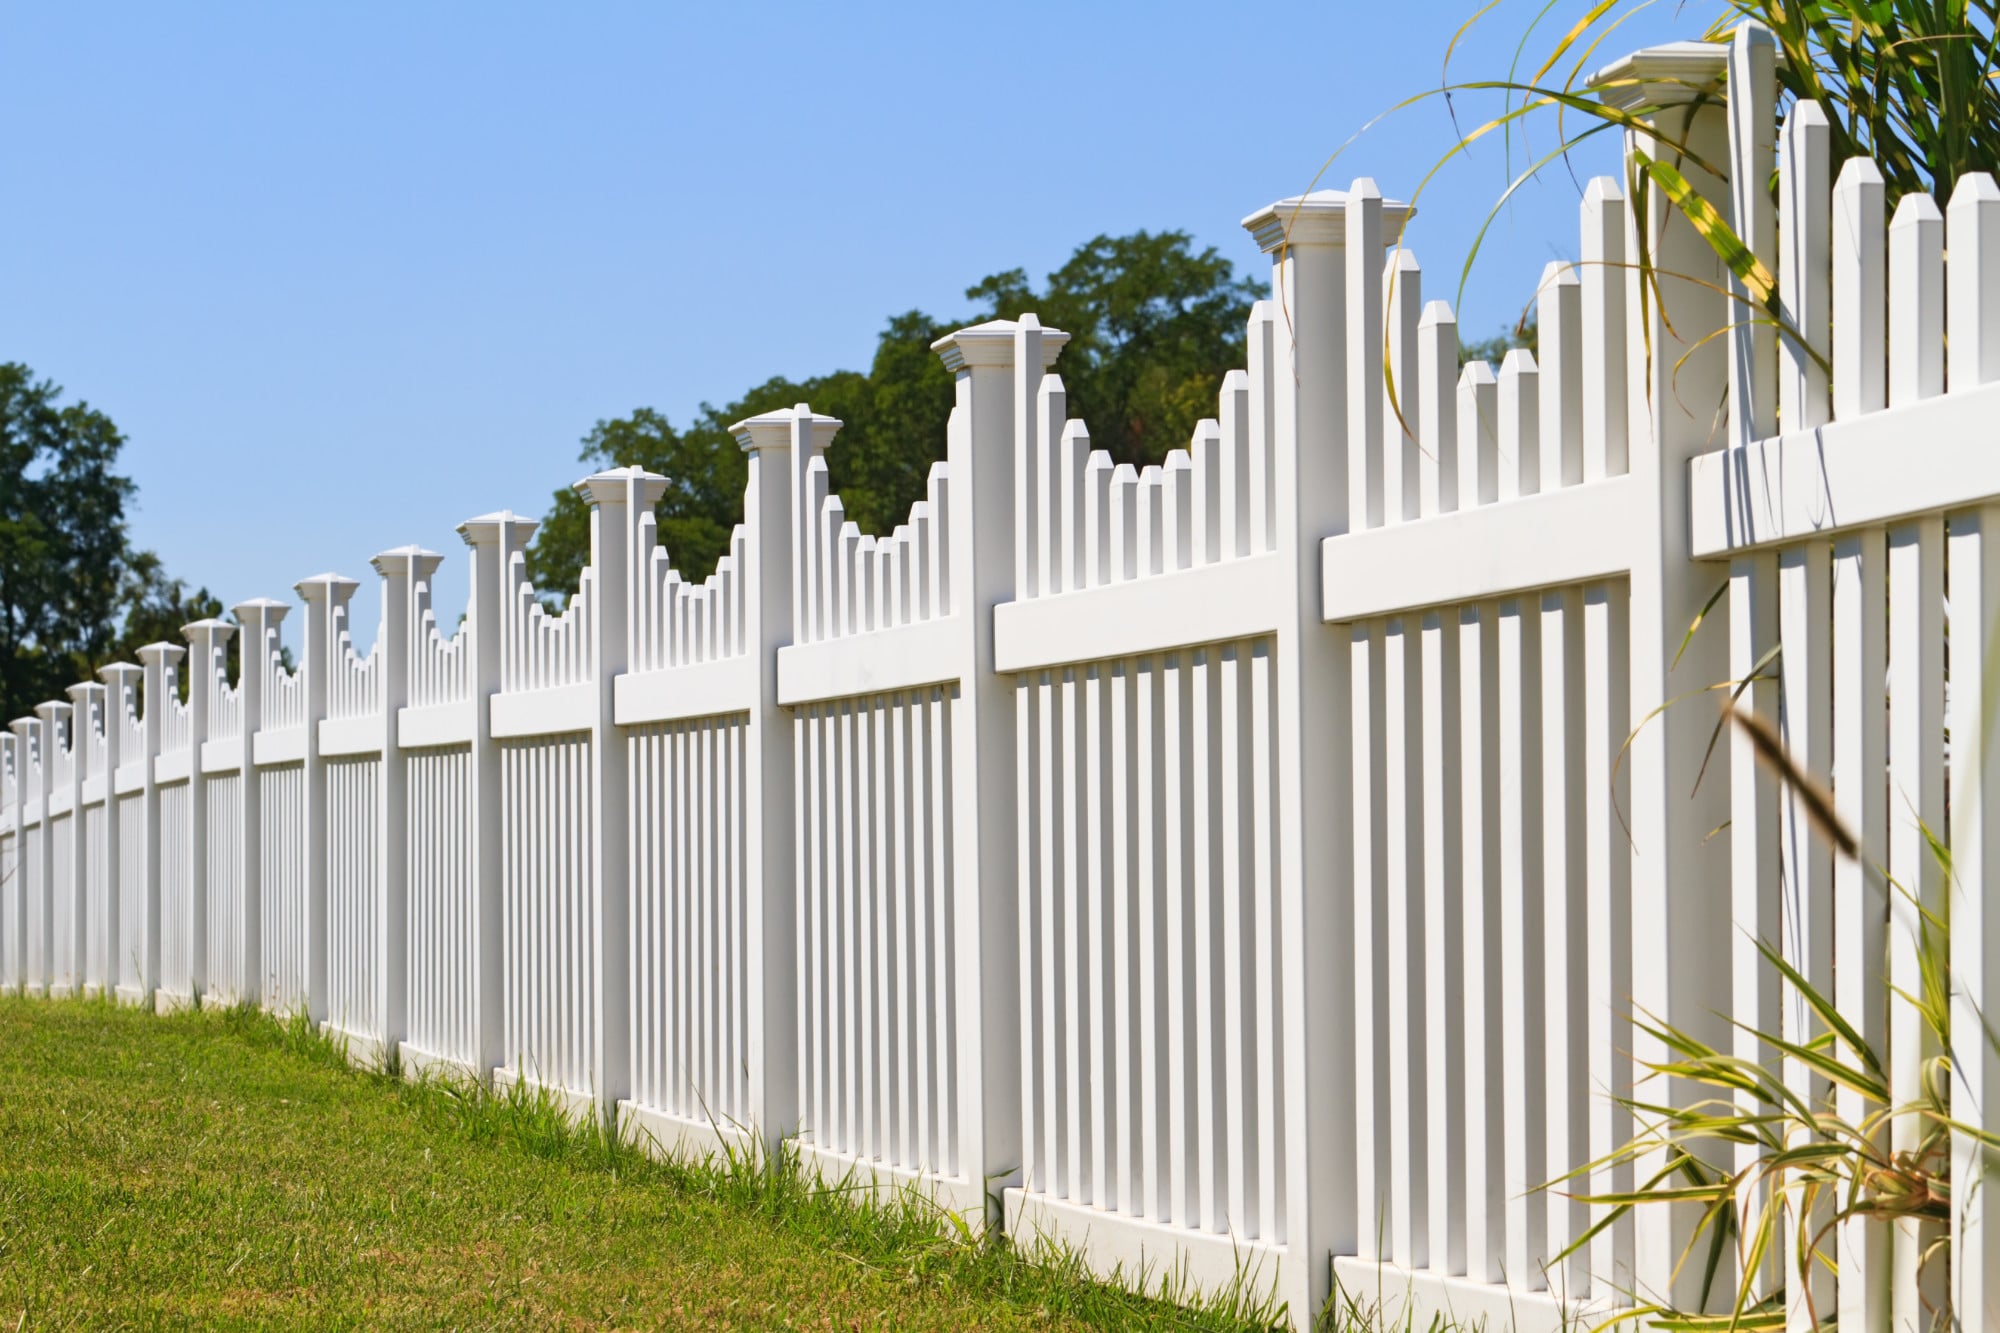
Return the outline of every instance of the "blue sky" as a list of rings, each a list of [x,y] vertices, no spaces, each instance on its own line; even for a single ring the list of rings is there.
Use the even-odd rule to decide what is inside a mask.
[[[414,540],[449,555],[438,602],[454,614],[466,593],[459,520],[501,507],[536,514],[578,473],[577,442],[595,420],[650,404],[683,422],[703,399],[727,401],[763,378],[865,366],[885,317],[913,306],[943,316],[966,309],[963,289],[988,273],[1022,265],[1038,280],[1091,235],[1179,227],[1261,277],[1266,269],[1237,220],[1309,183],[1329,155],[1380,110],[1436,82],[1446,43],[1474,0],[1411,0],[1399,4],[874,6],[10,4],[0,118],[9,128],[9,205],[0,215],[0,359],[21,360],[112,415],[130,439],[124,465],[140,488],[134,534],[176,573],[233,603],[329,569],[365,578],[356,621],[372,626],[371,553]],[[1553,173],[1496,222],[1459,314],[1469,337],[1514,319],[1548,258],[1574,256],[1576,190]],[[1426,295],[1451,297],[1471,236],[1507,177],[1497,150],[1451,170],[1427,191],[1409,241],[1426,268]],[[1451,123],[1435,100],[1376,129],[1337,161],[1323,185],[1365,174],[1403,198],[1450,143]],[[1463,76],[1501,74],[1534,3],[1495,14],[1461,57]],[[1602,54],[1700,32],[1706,6],[1649,13]],[[1609,135],[1578,176],[1613,168]]]

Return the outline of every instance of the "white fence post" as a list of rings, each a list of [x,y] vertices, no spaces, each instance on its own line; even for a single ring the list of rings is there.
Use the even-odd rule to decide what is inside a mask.
[[[1355,1169],[1378,1145],[1359,1143],[1356,1064],[1372,1058],[1357,1042],[1356,977],[1330,961],[1356,952],[1354,899],[1370,887],[1354,883],[1354,752],[1348,720],[1352,670],[1347,636],[1322,622],[1321,539],[1370,523],[1379,482],[1381,342],[1371,315],[1353,346],[1350,305],[1380,300],[1378,250],[1398,240],[1409,210],[1384,203],[1369,181],[1350,194],[1332,190],[1277,202],[1244,222],[1272,263],[1275,347],[1250,347],[1250,377],[1267,389],[1273,421],[1260,423],[1274,441],[1272,491],[1278,499],[1273,537],[1294,619],[1280,623],[1276,644],[1278,844],[1286,1158],[1291,1174],[1283,1236],[1291,1256],[1284,1295],[1301,1327],[1315,1316],[1330,1294],[1333,1254],[1375,1256],[1375,1185]]]
[[[357,582],[329,572],[300,581],[294,588],[306,605],[300,661],[305,694],[303,778],[305,811],[307,1015],[316,1027],[329,1021],[328,803],[326,763],[321,753],[321,724],[328,715],[328,685],[338,641],[335,622],[358,586]]]
[[[956,377],[956,405],[947,443],[949,567],[945,579],[949,614],[971,618],[971,660],[950,706],[952,799],[959,818],[953,841],[953,876],[957,891],[960,1149],[961,1173],[988,1193],[988,1221],[995,1219],[991,1202],[1022,1177],[1021,993],[1018,961],[1015,706],[1011,682],[993,671],[992,615],[995,604],[1015,597],[1016,465],[1022,438],[1033,440],[1032,416],[1042,375],[1068,336],[1043,330],[1031,315],[1017,323],[995,321],[955,332],[932,346]]]
[[[83,854],[80,788],[84,760],[75,703],[51,701],[36,708],[50,724],[45,729],[52,755],[59,747],[66,760],[60,773],[51,773],[49,789],[50,808],[68,819],[60,830],[44,810],[49,829],[52,950],[50,954],[49,992],[52,999],[81,994],[87,915],[83,878]]]
[[[629,1096],[631,1064],[629,886],[629,771],[624,739],[615,722],[615,680],[632,662],[629,631],[640,516],[649,512],[664,491],[666,480],[637,467],[595,474],[576,484],[591,505],[591,568],[595,577],[593,635],[595,706],[590,730],[589,827],[585,833],[597,875],[590,889],[596,895],[595,986],[585,1002],[595,1008],[595,1049],[588,1053],[595,1082],[590,1090],[599,1115],[615,1126],[618,1102]]]
[[[1730,1039],[1715,1012],[1730,983],[1727,840],[1708,837],[1727,817],[1726,789],[1718,774],[1696,786],[1715,714],[1698,704],[1665,705],[1683,694],[1703,700],[1706,688],[1728,679],[1727,639],[1713,628],[1683,641],[1716,588],[1718,575],[1694,565],[1689,541],[1687,460],[1716,442],[1717,422],[1706,414],[1723,401],[1728,369],[1724,339],[1699,343],[1731,317],[1717,292],[1728,279],[1714,253],[1656,187],[1634,211],[1634,228],[1643,228],[1661,280],[1627,296],[1631,334],[1631,473],[1642,489],[1631,584],[1631,786],[1633,1007],[1724,1048]],[[1626,147],[1675,161],[1679,147],[1714,165],[1728,159],[1727,116],[1722,102],[1698,97],[1722,72],[1726,53],[1720,46],[1686,43],[1640,52],[1609,67],[1592,80],[1608,105],[1643,112],[1651,134],[1628,130]],[[1693,1209],[1640,1209],[1634,1238],[1638,1297],[1693,1306],[1703,1277],[1699,1262],[1676,1266],[1695,1222]],[[1698,192],[1724,209],[1728,188],[1688,159],[1677,165]],[[1661,1043],[1634,1029],[1634,1057],[1643,1065],[1667,1058]],[[1692,1100],[1698,1088],[1654,1089],[1647,1099]],[[1650,1160],[1637,1165],[1643,1179],[1659,1166]]]
[[[279,627],[290,607],[273,599],[255,598],[231,607],[239,626],[237,692],[239,712],[238,735],[231,741],[239,766],[241,787],[237,843],[229,852],[236,858],[241,910],[241,997],[261,1001],[267,990],[262,954],[264,887],[263,883],[261,778],[255,762],[255,739],[264,717],[264,688],[268,678],[268,659],[276,653]]]
[[[16,719],[8,725],[16,737],[17,769],[17,880],[19,885],[21,958],[19,973],[22,993],[27,996],[46,996],[49,923],[47,880],[46,762],[41,734],[43,724],[37,717]],[[30,805],[38,807],[37,821],[32,831],[27,827]]]
[[[183,627],[188,643],[188,807],[189,813],[187,903],[189,978],[189,1003],[198,1005],[210,988],[208,938],[210,899],[208,795],[203,770],[203,750],[208,739],[215,700],[226,679],[226,645],[236,628],[224,621],[205,619]]]
[[[158,873],[157,868],[157,805],[151,763],[157,739],[157,721],[142,716],[146,668],[130,663],[114,663],[98,670],[106,686],[107,867],[114,886],[110,895],[115,920],[108,934],[111,955],[107,963],[106,991],[125,1004],[150,1005],[157,974]],[[136,800],[136,818],[130,828],[125,825],[125,801]],[[138,773],[136,783],[121,783],[121,771]],[[129,962],[131,985],[122,984]]]
[[[507,590],[503,586],[513,555],[523,551],[538,525],[536,521],[503,511],[466,520],[458,530],[473,554],[467,620],[468,685],[472,722],[469,805],[472,892],[477,914],[469,926],[477,932],[473,976],[473,1069],[485,1081],[510,1058],[505,1049],[504,1005],[502,783],[500,747],[492,732],[491,700],[500,688]]]
[[[0,799],[5,802],[7,824],[0,852],[0,993],[14,993],[21,988],[24,954],[24,897],[19,873],[21,844],[17,738],[10,732],[0,732]]]
[[[164,859],[168,850],[163,822],[163,805],[158,788],[159,756],[164,748],[168,717],[177,703],[177,667],[186,655],[185,647],[163,642],[143,646],[138,653],[144,671],[142,726],[146,740],[142,791],[147,829],[147,859],[142,890],[146,898],[146,939],[137,1002],[159,1009],[178,1001],[163,994],[164,972],[163,944],[167,927]],[[173,908],[185,917],[185,906],[177,903]]]
[[[72,834],[74,838],[73,889],[75,896],[72,921],[75,937],[73,956],[74,994],[110,993],[101,973],[94,984],[91,973],[92,940],[104,937],[107,927],[116,928],[116,891],[106,892],[102,903],[95,901],[92,889],[91,831],[86,815],[86,782],[101,776],[106,784],[104,818],[108,822],[111,812],[108,775],[100,775],[96,766],[106,764],[107,748],[98,747],[94,738],[104,734],[108,720],[105,710],[105,686],[95,681],[70,685],[65,692],[71,701],[72,791]],[[102,954],[108,962],[115,940],[107,940]],[[111,873],[103,868],[100,857],[100,874]]]
[[[375,849],[378,916],[375,921],[377,1039],[385,1060],[406,1035],[409,984],[408,847],[407,762],[399,740],[398,713],[408,702],[416,584],[428,580],[442,561],[442,555],[414,546],[404,546],[380,553],[370,562],[382,578],[383,618],[376,652],[382,727],[381,769],[376,787],[377,840]]]
[[[38,882],[42,914],[41,930],[42,950],[41,984],[44,994],[53,1000],[67,994],[65,963],[70,941],[62,937],[68,932],[58,931],[58,904],[67,887],[58,882],[58,837],[55,825],[55,809],[58,799],[72,796],[68,774],[58,775],[57,755],[65,751],[65,735],[72,706],[65,702],[47,701],[36,706],[34,711],[40,721],[41,787],[42,812],[38,835],[41,854]],[[64,829],[64,837],[69,839],[73,829]]]
[[[778,704],[778,649],[794,641],[801,605],[794,583],[793,497],[804,494],[804,472],[830,441],[839,424],[802,406],[742,421],[733,428],[749,459],[744,516],[751,530],[742,577],[747,585],[744,643],[758,680],[755,706],[751,709],[744,789],[748,795],[745,882],[747,929],[750,1105],[766,1151],[773,1151],[799,1126],[802,1064],[800,1043],[796,863],[794,728],[790,714]]]

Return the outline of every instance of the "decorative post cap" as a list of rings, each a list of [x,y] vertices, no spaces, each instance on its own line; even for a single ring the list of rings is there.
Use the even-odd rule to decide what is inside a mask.
[[[230,608],[238,623],[246,626],[254,622],[269,626],[282,622],[290,608],[288,603],[268,598],[253,598],[237,604]]]
[[[1690,40],[1661,44],[1632,53],[1593,73],[1586,82],[1607,106],[1623,111],[1683,104],[1702,98],[1720,99],[1729,56],[1728,44]]]
[[[185,626],[182,633],[191,646],[203,644],[217,646],[228,641],[236,633],[236,626],[224,621],[210,618],[197,621]]]
[[[1357,179],[1348,190],[1326,189],[1278,200],[1243,219],[1242,224],[1264,253],[1272,253],[1287,245],[1321,245],[1336,246],[1344,244],[1346,212],[1350,199],[1379,191],[1370,178]],[[1398,244],[1404,229],[1417,210],[1403,201],[1383,199],[1382,206],[1382,234],[1385,247]]]
[[[187,650],[181,646],[165,642],[157,642],[140,648],[137,654],[144,665],[149,666],[159,665],[170,668],[176,665],[186,654]]]
[[[525,545],[538,529],[539,521],[508,510],[502,510],[468,519],[459,525],[457,530],[466,544],[470,546],[498,544],[504,535],[512,536],[517,545]]]
[[[573,486],[594,506],[629,499],[635,508],[650,510],[664,496],[669,479],[636,466],[597,472],[580,480]]]
[[[325,573],[300,580],[293,589],[302,599],[311,604],[330,601],[336,604],[343,603],[351,597],[359,586],[357,580],[333,573]]]
[[[825,451],[844,424],[840,419],[813,413],[807,404],[800,403],[789,409],[783,409],[738,421],[729,428],[745,453],[792,448],[794,427],[809,433],[814,453]]]
[[[46,721],[53,722],[65,720],[73,713],[73,705],[65,701],[46,701],[37,705],[34,710],[37,716]]]
[[[66,687],[66,693],[69,697],[73,707],[87,708],[94,699],[101,699],[106,691],[105,685],[98,682],[81,682]]]
[[[1022,330],[1040,330],[1042,370],[1050,368],[1070,338],[1068,332],[1042,327],[1034,314],[1028,313],[1018,321],[996,319],[958,330],[933,342],[930,349],[940,356],[948,370],[954,372],[970,366],[1005,366],[1011,364],[1016,333]]]
[[[109,687],[120,690],[137,688],[139,681],[143,679],[144,668],[135,663],[112,663],[98,669],[98,675]]]
[[[30,716],[16,719],[8,723],[8,729],[23,740],[31,744],[41,725],[40,719]]]
[[[443,562],[443,554],[414,545],[405,545],[378,553],[371,560],[371,565],[384,578],[402,577],[414,573],[420,579],[428,579]]]

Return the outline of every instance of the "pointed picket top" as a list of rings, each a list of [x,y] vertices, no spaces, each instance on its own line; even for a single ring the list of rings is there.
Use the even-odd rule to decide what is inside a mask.
[[[503,537],[512,538],[512,545],[517,548],[525,546],[540,526],[539,520],[518,514],[511,510],[501,510],[471,518],[459,524],[457,530],[466,545],[475,546],[500,543]]]
[[[576,482],[573,487],[594,506],[624,499],[631,495],[636,508],[650,510],[664,494],[668,485],[668,479],[638,466],[633,466],[594,473]]]
[[[405,577],[413,572],[418,579],[428,579],[442,563],[444,558],[441,553],[412,544],[388,549],[371,558],[371,566],[384,578]]]
[[[1380,195],[1373,179],[1359,178],[1349,190],[1325,189],[1277,200],[1244,218],[1241,224],[1250,233],[1262,252],[1271,254],[1289,245],[1343,245],[1346,237],[1346,210],[1351,198],[1368,191]],[[1409,220],[1415,216],[1417,210],[1401,200],[1382,200],[1383,240],[1385,245],[1397,245]]]
[[[1071,335],[1066,332],[1042,326],[1036,314],[1026,313],[1018,320],[995,319],[955,331],[933,342],[930,349],[941,357],[947,370],[954,372],[969,366],[1006,366],[1012,364],[1016,337],[1019,333],[1038,333],[1042,371],[1052,366]]]
[[[809,432],[814,453],[824,452],[844,424],[840,419],[814,413],[808,404],[802,402],[789,409],[781,409],[742,420],[728,427],[744,452],[792,448],[795,431]]]

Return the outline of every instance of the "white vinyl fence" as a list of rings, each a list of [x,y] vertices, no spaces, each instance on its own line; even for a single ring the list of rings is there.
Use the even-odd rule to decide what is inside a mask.
[[[1631,1017],[1642,1012],[1769,1060],[1729,1019],[1807,1039],[1818,1031],[1755,955],[1761,937],[1834,993],[1908,1099],[1932,1050],[1893,988],[1916,989],[1915,902],[1951,917],[1956,1116],[2000,1127],[2000,1065],[1982,1017],[2000,994],[2000,911],[1993,910],[2000,776],[1990,705],[2000,571],[2000,186],[1968,176],[1945,209],[1907,198],[1889,219],[1873,164],[1829,162],[1827,125],[1810,106],[1777,117],[1769,34],[1746,26],[1732,44],[1642,51],[1599,75],[1600,94],[1640,115],[1627,152],[1674,140],[1733,179],[1683,167],[1778,276],[1790,334],[1745,317],[1712,250],[1656,198],[1637,216],[1621,179],[1588,183],[1575,255],[1540,276],[1538,351],[1460,367],[1453,313],[1424,295],[1401,206],[1367,182],[1275,203],[1245,220],[1273,267],[1213,416],[1158,467],[1115,465],[1068,414],[1056,365],[1067,336],[1024,315],[940,340],[958,392],[925,497],[891,533],[861,534],[827,484],[840,424],[801,405],[736,427],[750,467],[742,519],[716,572],[692,584],[657,544],[652,510],[668,482],[633,469],[587,477],[592,558],[560,615],[524,579],[532,521],[501,512],[463,523],[473,588],[461,629],[445,635],[429,587],[443,556],[411,546],[377,555],[383,616],[363,657],[347,615],[352,579],[305,579],[298,670],[283,667],[280,602],[251,601],[15,722],[0,755],[0,983],[34,993],[103,992],[157,1007],[242,999],[320,1020],[362,1058],[535,1087],[671,1152],[791,1142],[822,1175],[920,1192],[1024,1240],[1055,1236],[1125,1281],[1275,1289],[1301,1323],[1332,1286],[1522,1328],[1694,1291],[1699,1264],[1676,1269],[1690,1216],[1648,1208],[1552,1263],[1602,1212],[1536,1185],[1609,1153],[1634,1130],[1615,1099],[1663,1049]],[[1956,1147],[1952,1260],[1918,1274],[1921,1232],[1849,1226],[1812,1296],[1846,1326],[1911,1328],[1949,1287],[1963,1327],[2000,1327],[2000,1223],[1987,1218],[1996,1162],[1967,1138]],[[1719,686],[1756,675],[1744,692],[1862,836],[1862,859],[1838,859],[1739,735],[1704,768]],[[1631,267],[1643,248],[1667,274],[1654,291]],[[1805,1277],[1789,1274],[1794,1327],[1806,1323]],[[1950,842],[1951,878],[1928,851],[1926,829]],[[1629,1188],[1634,1172],[1604,1168],[1589,1186]],[[1836,1094],[1793,1066],[1808,1100]]]

